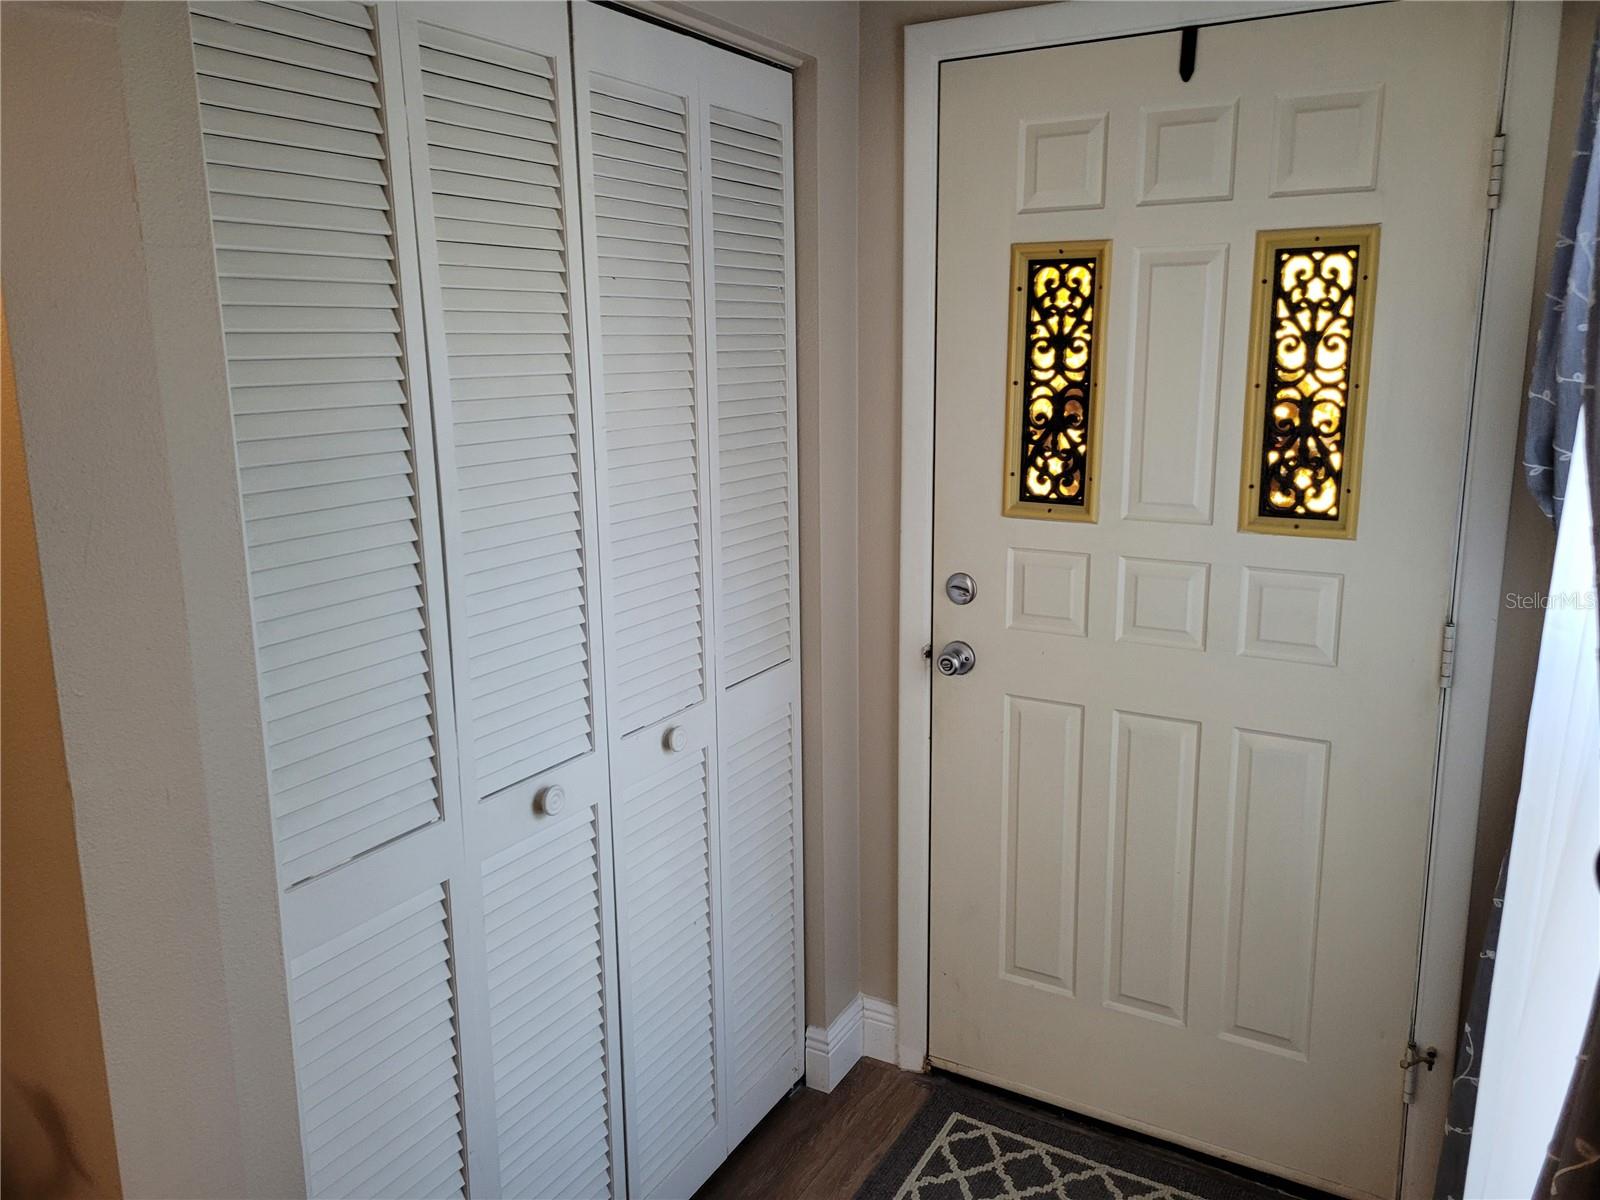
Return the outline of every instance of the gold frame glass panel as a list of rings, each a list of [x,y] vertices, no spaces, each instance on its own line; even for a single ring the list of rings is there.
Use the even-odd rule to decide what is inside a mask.
[[[1097,521],[1099,452],[1104,344],[1103,317],[1110,261],[1110,241],[1017,243],[1011,247],[1011,297],[1008,345],[1005,469],[1002,500],[1002,516],[1092,522]]]
[[[1356,534],[1373,310],[1377,283],[1378,225],[1262,231],[1257,236],[1238,528],[1245,532],[1353,539]]]

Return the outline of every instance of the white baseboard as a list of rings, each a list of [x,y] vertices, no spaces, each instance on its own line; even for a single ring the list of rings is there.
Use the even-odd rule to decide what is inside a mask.
[[[897,1060],[897,1009],[893,1003],[874,997],[862,995],[862,1056],[894,1064]]]
[[[806,1086],[824,1092],[831,1092],[862,1056],[893,1063],[896,1059],[896,1010],[892,1002],[857,994],[826,1029],[812,1025],[806,1029]]]

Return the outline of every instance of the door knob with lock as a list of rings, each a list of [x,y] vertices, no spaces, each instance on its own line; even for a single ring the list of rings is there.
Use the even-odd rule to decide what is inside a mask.
[[[936,666],[940,673],[946,676],[959,676],[970,672],[975,665],[975,653],[970,645],[963,641],[952,641],[941,650],[936,659]]]
[[[970,574],[963,572],[956,572],[949,576],[945,585],[945,590],[948,600],[957,605],[965,605],[971,603],[976,593],[976,582]]]

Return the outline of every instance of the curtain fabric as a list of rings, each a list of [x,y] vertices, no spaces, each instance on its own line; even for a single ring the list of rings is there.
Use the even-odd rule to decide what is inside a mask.
[[[1600,705],[1596,666],[1600,647],[1586,456],[1581,447],[1575,453],[1550,581],[1516,815],[1486,1021],[1476,1041],[1477,1101],[1463,1197],[1469,1200],[1587,1196],[1600,1177],[1582,1168],[1595,1160],[1600,1131],[1582,1126],[1600,1112],[1582,1096],[1562,1115],[1576,1067],[1582,1072],[1593,997],[1600,974],[1600,896],[1593,871],[1600,838]],[[1545,1191],[1539,1191],[1540,1175],[1553,1157]]]
[[[1438,1200],[1461,1200],[1464,1190],[1478,1095],[1482,1040],[1495,968],[1495,949],[1498,942],[1505,895],[1506,863],[1503,859],[1474,972],[1472,988],[1459,1037],[1446,1118],[1446,1132],[1442,1147],[1434,1193]]]
[[[1597,989],[1565,1104],[1534,1192],[1535,1200],[1589,1200],[1600,1195],[1600,988]]]
[[[1591,48],[1589,72],[1560,227],[1557,237],[1529,387],[1523,463],[1529,487],[1546,515],[1559,522],[1580,414],[1595,394],[1595,361],[1591,356],[1590,318],[1596,308],[1595,242],[1600,231],[1600,157],[1594,153],[1597,118],[1600,114],[1600,35]]]
[[[1600,115],[1600,31],[1597,27],[1563,215],[1530,388],[1524,462],[1529,485],[1547,515],[1560,522],[1580,419],[1586,428],[1587,474],[1595,593],[1600,592],[1600,406],[1595,385],[1600,382],[1600,319],[1593,319],[1596,306],[1595,256],[1600,224],[1600,156],[1595,153],[1596,126]],[[1565,1099],[1532,1195],[1538,1199],[1600,1197],[1600,990],[1597,986]],[[1471,1081],[1458,1068],[1439,1179],[1442,1186],[1448,1177],[1463,1178],[1477,1093],[1476,1063],[1482,1046],[1469,1047],[1468,1036],[1483,1027],[1478,992],[1487,1004],[1506,876],[1502,867],[1494,917],[1486,937],[1487,956],[1481,960],[1458,1059],[1472,1058]],[[1456,1122],[1458,1101],[1465,1113],[1464,1129]],[[1600,858],[1596,858],[1595,883],[1600,887]]]

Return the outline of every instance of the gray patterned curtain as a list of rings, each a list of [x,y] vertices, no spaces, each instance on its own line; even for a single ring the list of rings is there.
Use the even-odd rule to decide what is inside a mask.
[[[1482,1034],[1487,1015],[1504,900],[1507,861],[1503,859],[1474,973],[1472,989],[1459,1037],[1446,1120],[1446,1132],[1436,1179],[1435,1196],[1439,1200],[1460,1200],[1464,1191],[1478,1091]]]
[[[1600,383],[1600,319],[1597,315],[1596,249],[1600,231],[1600,156],[1594,152],[1600,112],[1600,31],[1598,27],[1591,49],[1587,83],[1530,382],[1523,464],[1528,486],[1544,512],[1558,525],[1580,416],[1587,410],[1586,433],[1592,512],[1600,515],[1600,412],[1594,380]],[[1503,860],[1460,1034],[1435,1193],[1440,1200],[1459,1200],[1464,1190],[1483,1050],[1482,1036],[1487,1014],[1504,899],[1506,864]],[[1597,994],[1571,1087],[1533,1200],[1600,1196],[1600,1072],[1600,998]],[[1596,573],[1600,582],[1600,520],[1596,520]]]
[[[1595,276],[1596,239],[1600,231],[1600,157],[1593,153],[1600,97],[1597,87],[1597,58],[1600,54],[1600,40],[1598,36],[1590,54],[1590,67],[1560,228],[1557,238],[1530,383],[1524,451],[1524,467],[1529,487],[1545,513],[1558,523],[1580,414],[1594,396],[1589,331],[1590,318],[1596,307]]]
[[[1596,246],[1600,231],[1600,158],[1595,145],[1597,120],[1600,116],[1600,31],[1597,27],[1567,195],[1530,390],[1524,461],[1530,486],[1545,512],[1558,522],[1580,413],[1584,413],[1591,510],[1594,519],[1595,579],[1600,587],[1600,403],[1595,386],[1600,382],[1600,316],[1596,312]],[[1534,1200],[1592,1200],[1600,1195],[1600,993],[1597,989],[1569,1088],[1534,1194]],[[1597,886],[1600,882],[1600,861],[1596,862]]]

